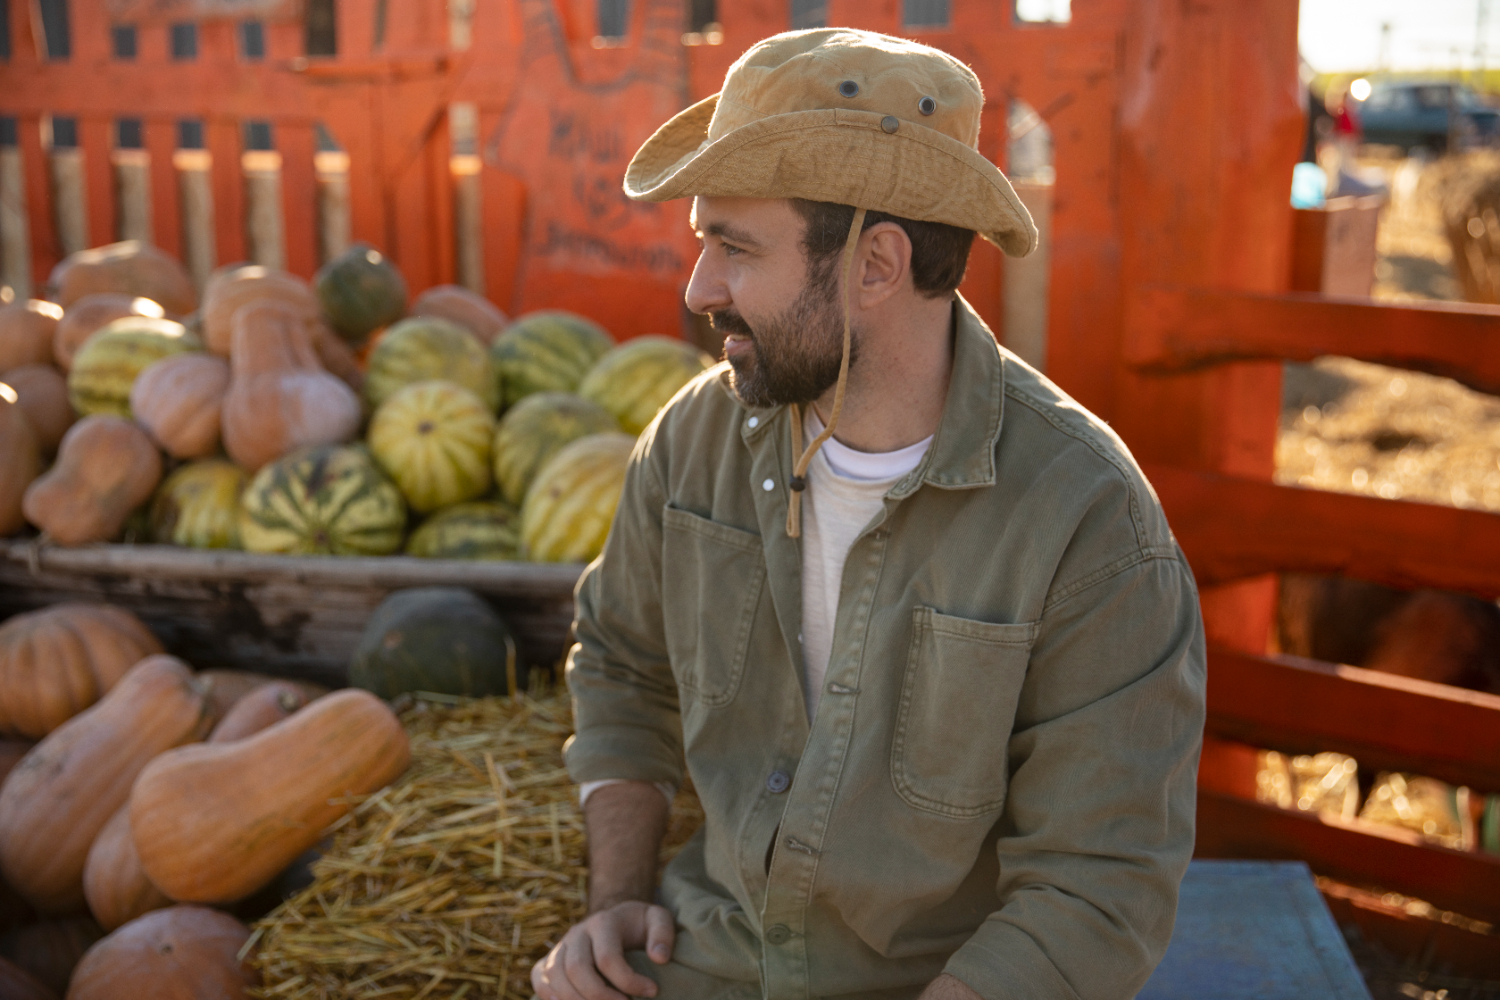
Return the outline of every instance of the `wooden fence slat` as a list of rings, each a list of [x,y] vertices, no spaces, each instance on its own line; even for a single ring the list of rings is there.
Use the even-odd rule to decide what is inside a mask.
[[[247,254],[244,226],[245,218],[241,122],[229,119],[211,119],[205,124],[206,145],[211,157],[211,167],[216,259],[216,266],[244,260]]]
[[[21,115],[17,119],[18,140],[21,149],[31,247],[34,295],[41,295],[50,272],[62,256],[56,222],[49,164],[41,140],[40,117],[31,115]]]
[[[317,189],[314,165],[316,142],[314,126],[307,123],[287,123],[276,126],[275,143],[281,155],[281,185],[287,270],[309,279],[318,267],[317,240]]]
[[[114,122],[110,119],[90,116],[79,119],[79,145],[82,149],[88,212],[88,233],[91,247],[115,242],[118,216],[114,167],[110,156],[114,145]]]
[[[1500,792],[1500,697],[1365,669],[1282,656],[1255,656],[1221,648],[1209,649],[1207,731],[1216,735],[1288,753],[1343,752],[1356,758],[1362,769],[1411,771],[1487,792]]]
[[[179,183],[173,157],[176,147],[177,122],[159,118],[148,118],[143,123],[143,143],[150,157],[150,174],[153,238],[156,245],[181,260],[183,252]]]
[[[1487,598],[1500,597],[1500,517],[1484,512],[1281,486],[1265,482],[1148,464],[1145,469],[1161,500],[1173,530],[1202,586],[1223,583],[1271,572],[1304,572],[1340,574],[1401,588],[1434,587],[1473,593]]]
[[[1500,392],[1500,306],[1453,303],[1376,304],[1367,300],[1329,298],[1308,292],[1270,295],[1156,286],[1141,287],[1128,297],[1126,320],[1126,363],[1147,371],[1180,371],[1232,361],[1257,358],[1305,361],[1324,355],[1340,355],[1448,376],[1487,393]]]
[[[1354,822],[1320,818],[1314,814],[1285,810],[1201,787],[1198,792],[1196,856],[1228,858],[1281,858],[1305,860],[1315,872],[1358,884],[1373,884],[1424,899],[1438,907],[1492,922],[1500,921],[1500,899],[1492,889],[1500,880],[1500,856],[1452,850],[1417,842],[1417,836],[1400,831],[1387,831]]]

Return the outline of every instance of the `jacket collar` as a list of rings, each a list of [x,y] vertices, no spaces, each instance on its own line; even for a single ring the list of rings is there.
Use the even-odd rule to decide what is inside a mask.
[[[1002,425],[1004,392],[1004,359],[989,328],[962,296],[955,294],[953,309],[954,362],[943,413],[932,444],[922,462],[890,491],[890,496],[899,499],[915,491],[924,482],[943,489],[960,489],[994,485],[996,478],[996,447]],[[790,420],[784,417],[785,406],[766,409],[746,409],[740,432],[748,445],[774,425],[782,435],[789,432]],[[729,366],[723,363],[718,377],[725,392],[734,394],[729,382]]]

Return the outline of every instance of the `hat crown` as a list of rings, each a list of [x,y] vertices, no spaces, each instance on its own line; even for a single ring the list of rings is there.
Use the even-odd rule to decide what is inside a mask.
[[[773,35],[749,49],[729,70],[707,134],[711,142],[748,123],[778,114],[831,109],[856,110],[891,116],[938,131],[976,150],[984,96],[976,74],[948,53],[904,39],[856,29],[814,29]]]

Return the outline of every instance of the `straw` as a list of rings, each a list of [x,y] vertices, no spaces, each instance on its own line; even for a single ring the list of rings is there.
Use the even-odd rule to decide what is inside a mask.
[[[333,829],[332,846],[313,866],[314,883],[257,923],[248,952],[264,981],[248,995],[263,1000],[324,1000],[377,997],[399,1000],[442,1000],[531,997],[530,968],[585,912],[586,842],[575,790],[563,766],[562,745],[573,729],[567,694],[542,693],[535,677],[530,692],[481,700],[410,698],[400,715],[412,742],[413,765],[397,783],[361,800]],[[696,798],[687,792],[674,805],[666,858],[682,845],[702,821]]]

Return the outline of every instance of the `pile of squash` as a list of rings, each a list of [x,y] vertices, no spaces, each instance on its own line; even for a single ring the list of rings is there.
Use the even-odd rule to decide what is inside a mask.
[[[126,540],[290,554],[376,555],[586,561],[602,547],[635,438],[665,402],[712,360],[680,339],[643,336],[620,346],[596,324],[569,313],[547,310],[512,321],[482,297],[453,285],[429,289],[409,305],[406,280],[386,257],[362,244],[325,264],[311,283],[289,273],[241,263],[220,269],[208,280],[201,301],[181,263],[148,244],[126,242],[71,255],[52,273],[48,299],[0,306],[0,537],[34,526],[54,545]]]
[[[0,918],[16,926],[0,935],[0,996],[95,998],[241,996],[250,974],[237,956],[249,933],[226,909],[265,888],[315,845],[325,828],[352,809],[352,800],[388,785],[407,769],[411,753],[403,727],[386,702],[364,690],[325,688],[234,671],[196,671],[163,650],[146,626],[124,609],[91,604],[61,604],[13,617],[0,626],[0,876]]]

